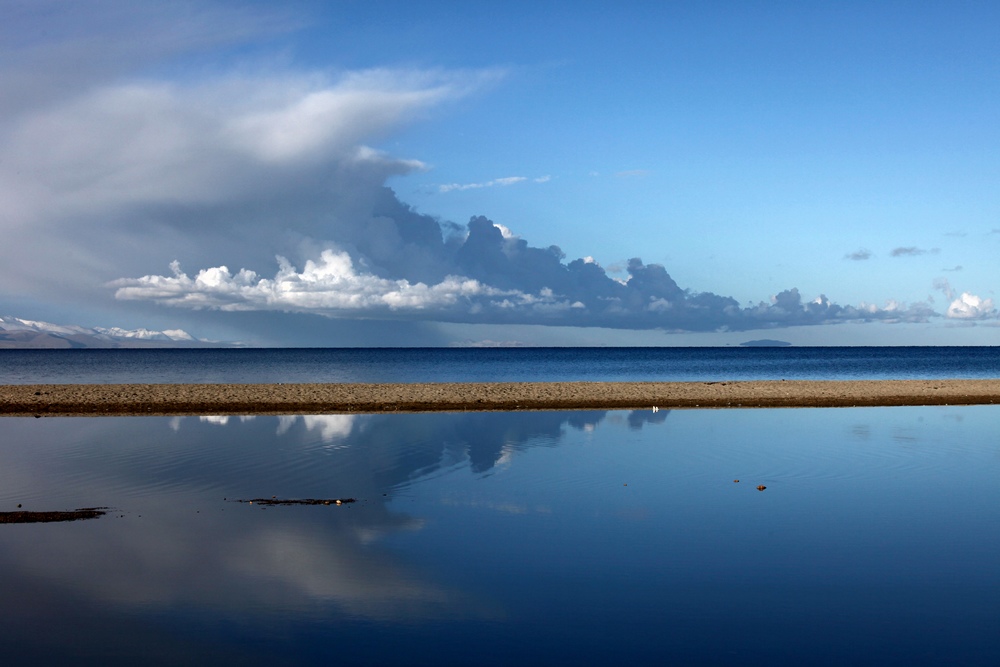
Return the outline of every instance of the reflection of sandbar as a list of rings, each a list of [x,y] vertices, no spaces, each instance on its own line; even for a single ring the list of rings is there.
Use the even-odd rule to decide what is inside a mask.
[[[490,411],[673,408],[891,406],[896,405],[987,404],[1000,403],[1000,379],[979,380],[818,381],[475,383],[351,384],[254,384],[0,385],[0,414],[25,416],[46,415],[324,414],[362,412]]]
[[[0,524],[19,523],[40,523],[74,521],[98,518],[106,514],[105,508],[84,508],[71,511],[22,511],[0,512]]]

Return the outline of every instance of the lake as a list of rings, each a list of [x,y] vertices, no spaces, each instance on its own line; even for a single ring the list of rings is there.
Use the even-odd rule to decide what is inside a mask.
[[[0,524],[0,652],[6,663],[140,664],[559,665],[602,664],[996,664],[1000,658],[1000,407],[996,406],[910,408],[639,411],[222,417],[0,419],[0,512],[13,513],[105,508],[101,517],[60,522]]]

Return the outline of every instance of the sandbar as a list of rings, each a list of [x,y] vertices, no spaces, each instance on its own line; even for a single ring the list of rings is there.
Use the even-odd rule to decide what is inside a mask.
[[[305,414],[562,410],[607,409],[748,408],[1000,404],[1000,379],[973,380],[756,381],[684,382],[557,382],[355,384],[94,384],[0,385],[0,414],[10,416],[87,416]]]

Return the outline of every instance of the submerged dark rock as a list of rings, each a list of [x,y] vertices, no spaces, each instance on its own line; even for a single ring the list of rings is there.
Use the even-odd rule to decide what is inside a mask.
[[[0,512],[0,524],[57,522],[74,521],[98,518],[106,514],[107,508],[103,507],[96,508],[81,508],[70,511],[22,511]]]

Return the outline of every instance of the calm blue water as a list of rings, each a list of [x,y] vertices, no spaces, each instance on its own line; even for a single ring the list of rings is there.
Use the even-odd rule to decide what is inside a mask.
[[[0,419],[0,513],[111,507],[101,518],[63,523],[0,523],[0,652],[5,664],[366,665],[831,665],[1000,664],[1000,443],[996,435],[1000,406],[756,410],[615,411],[377,415]],[[339,506],[264,506],[234,500],[273,497],[284,499],[355,497],[358,502]]]
[[[540,381],[698,381],[768,379],[875,379],[1000,378],[1000,347],[791,347],[781,348],[482,348],[304,349],[0,350],[0,384],[65,383],[128,383],[391,382]]]

